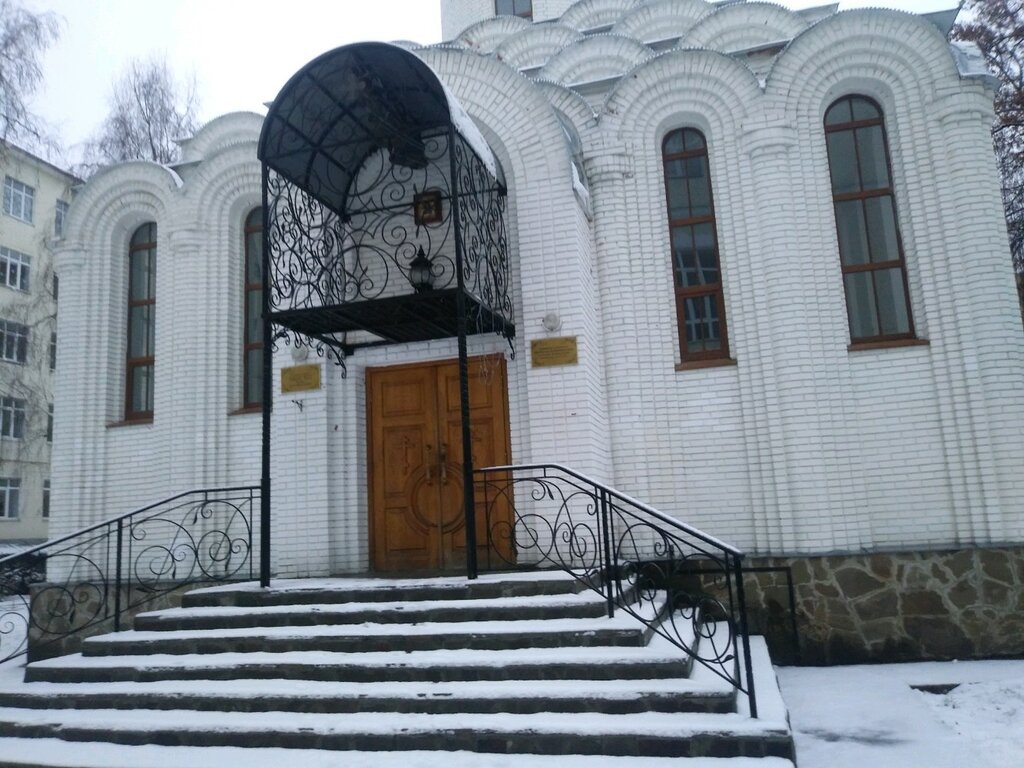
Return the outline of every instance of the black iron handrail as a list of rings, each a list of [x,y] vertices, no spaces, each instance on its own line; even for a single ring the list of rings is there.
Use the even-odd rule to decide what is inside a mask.
[[[743,580],[742,551],[586,475],[559,464],[546,463],[489,467],[475,471],[478,500],[482,500],[488,563],[493,567],[558,567],[606,598],[609,618],[618,608],[633,616],[748,697],[751,717],[758,717]]]
[[[120,631],[123,614],[185,585],[253,578],[253,513],[261,495],[258,485],[186,491],[0,559],[0,662],[30,653],[28,634],[32,634],[32,657],[45,657],[48,647],[106,621],[112,630]]]

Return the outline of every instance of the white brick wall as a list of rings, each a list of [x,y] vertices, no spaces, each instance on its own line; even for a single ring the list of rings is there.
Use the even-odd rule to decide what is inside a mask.
[[[441,47],[419,51],[477,121],[506,171],[517,336],[508,376],[513,461],[566,463],[751,551],[780,554],[1019,542],[1024,536],[1024,481],[1017,470],[1024,432],[1024,339],[1015,296],[990,144],[991,96],[980,81],[958,76],[945,42],[928,22],[888,10],[838,13],[811,28],[792,18],[797,35],[761,83],[740,58],[704,50],[676,50],[648,56],[621,81],[596,85],[581,95],[556,82],[535,84],[496,56]],[[253,414],[231,415],[239,399],[241,221],[259,197],[255,115],[231,115],[209,125],[190,144],[182,176],[144,163],[118,167],[94,179],[72,208],[69,241],[59,259],[62,291],[59,400],[68,415],[53,449],[66,488],[53,512],[64,530],[195,485],[258,481],[261,419]],[[274,549],[276,570],[292,575],[361,570],[368,566],[365,368],[457,356],[454,339],[363,350],[348,360],[348,379],[324,363],[322,391],[274,400]],[[893,162],[894,184],[916,327],[924,345],[851,352],[821,118],[830,103],[849,92],[869,95],[883,105]],[[699,127],[708,141],[733,366],[680,371],[660,150],[663,135],[681,126]],[[151,426],[114,427],[122,401],[124,254],[131,230],[148,219],[159,224],[156,418]],[[579,366],[532,369],[528,343],[548,335],[540,321],[550,311],[562,317],[560,334],[579,338]],[[573,194],[567,146],[552,104],[574,123],[581,139],[593,214],[591,222]],[[691,3],[691,13],[643,23],[698,24],[725,39],[737,39],[743,8],[721,21]],[[612,48],[593,36],[568,76],[593,65]],[[507,353],[500,338],[472,337],[470,354]],[[615,1],[573,5],[581,19],[612,12]],[[478,38],[495,48],[517,31],[496,26]],[[480,5],[450,3],[445,13],[480,11]],[[624,20],[645,7],[622,0]],[[274,365],[292,364],[286,348]],[[771,11],[780,30],[790,22]]]

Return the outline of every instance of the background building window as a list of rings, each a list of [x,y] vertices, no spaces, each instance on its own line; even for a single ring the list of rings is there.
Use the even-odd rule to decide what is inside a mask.
[[[262,406],[263,382],[262,378],[263,358],[263,336],[262,307],[263,221],[262,208],[251,211],[245,220],[244,233],[245,265],[244,295],[243,384],[243,407],[252,408]]]
[[[24,437],[24,431],[26,408],[26,400],[8,397],[0,397],[0,436],[18,439]]]
[[[836,101],[826,112],[824,123],[840,256],[852,343],[914,338],[903,252],[891,179],[891,166],[882,110],[874,101],[862,96],[849,96]]]
[[[0,519],[17,519],[19,515],[20,499],[20,479],[14,478],[0,478]]]
[[[57,200],[55,210],[54,232],[56,237],[63,237],[66,218],[69,208],[69,204],[61,200]]]
[[[668,134],[663,143],[663,158],[681,360],[685,362],[725,358],[729,355],[724,302],[719,261],[719,255],[706,143],[703,134],[693,129],[680,129]]]
[[[30,285],[30,274],[31,256],[11,249],[0,246],[0,284],[19,290],[28,292]]]
[[[128,257],[128,304],[125,420],[143,420],[152,419],[153,405],[155,353],[155,305],[157,232],[155,223],[147,223],[138,228],[131,238]]]
[[[53,441],[54,408],[53,404],[48,404],[47,430],[46,435],[48,443]]]
[[[29,328],[21,324],[6,320],[0,320],[0,360],[24,364],[27,359]]]
[[[48,519],[50,516],[50,504],[51,482],[49,479],[45,479],[43,486],[42,515],[43,519]]]
[[[55,370],[57,357],[57,336],[56,332],[52,332],[50,337],[49,354],[49,358],[50,370]]]
[[[4,213],[12,217],[31,224],[33,220],[34,198],[34,189],[8,176],[4,180],[3,201],[3,207]]]
[[[496,0],[495,5],[495,15],[513,15],[532,20],[532,0]]]

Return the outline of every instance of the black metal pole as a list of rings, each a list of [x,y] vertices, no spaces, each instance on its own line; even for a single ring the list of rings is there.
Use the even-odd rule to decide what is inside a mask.
[[[742,556],[733,556],[739,614],[740,632],[742,643],[750,716],[755,719],[758,717],[757,703],[752,661],[750,647],[748,619],[744,585],[743,581],[744,575],[742,563]]]
[[[263,588],[268,587],[270,582],[271,539],[270,510],[271,492],[271,445],[272,379],[272,326],[270,318],[270,282],[268,216],[268,167],[262,166],[262,204],[263,218],[262,241],[262,314],[263,330],[262,442],[260,506],[260,583]]]
[[[458,180],[455,143],[458,137],[453,127],[449,125],[449,154],[452,189],[452,218],[455,237],[455,267],[457,279],[457,313],[460,392],[460,411],[462,438],[463,470],[463,485],[467,579],[476,580],[478,573],[472,446],[467,338],[468,330],[463,269],[464,257],[462,250]]]

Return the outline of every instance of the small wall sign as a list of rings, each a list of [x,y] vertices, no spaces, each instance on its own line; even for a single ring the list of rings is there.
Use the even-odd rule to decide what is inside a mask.
[[[309,364],[305,365],[294,366],[281,369],[281,393],[286,393],[319,390],[321,386],[321,366],[317,364]]]
[[[577,336],[571,337],[545,338],[531,341],[531,359],[533,367],[548,367],[578,364]]]

